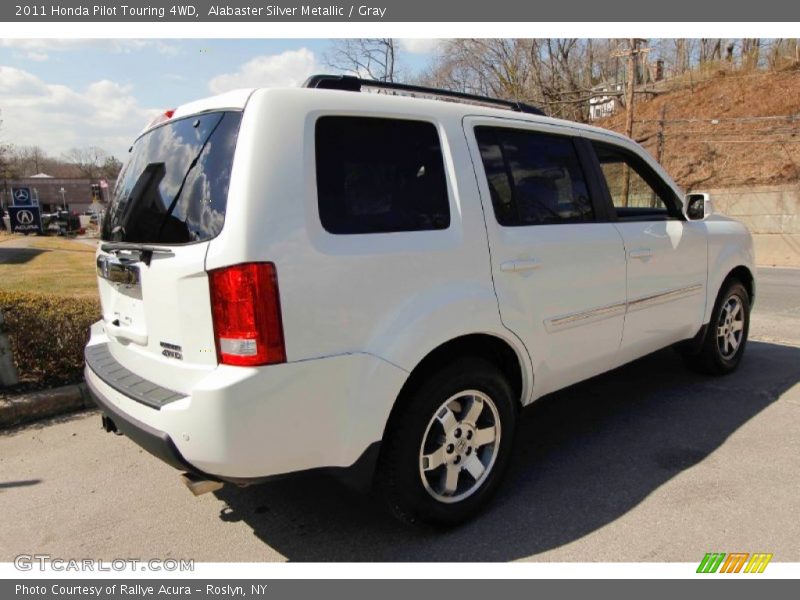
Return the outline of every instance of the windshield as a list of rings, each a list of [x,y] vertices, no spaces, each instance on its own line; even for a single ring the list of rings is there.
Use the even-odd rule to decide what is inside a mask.
[[[201,114],[169,122],[146,133],[134,143],[129,160],[119,176],[109,210],[103,224],[102,240],[109,241],[143,243],[180,244],[209,240],[219,234],[224,222],[231,168],[241,116],[240,112],[225,111]]]

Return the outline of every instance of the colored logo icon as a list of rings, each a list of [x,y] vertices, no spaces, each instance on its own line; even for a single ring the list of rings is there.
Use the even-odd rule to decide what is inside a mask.
[[[773,553],[706,553],[697,568],[696,573],[763,573],[766,567],[773,557]]]

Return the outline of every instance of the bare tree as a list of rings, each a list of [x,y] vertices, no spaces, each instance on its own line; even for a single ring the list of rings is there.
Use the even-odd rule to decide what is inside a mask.
[[[725,61],[732,64],[733,63],[735,47],[735,42],[729,41],[726,46]]]
[[[720,61],[722,57],[722,39],[716,38],[718,39],[701,38],[699,41],[699,63],[702,64],[711,62]]]
[[[682,74],[689,70],[691,65],[691,54],[690,45],[691,41],[685,38],[678,38],[674,40],[675,55],[674,60],[674,68],[676,74]]]
[[[123,165],[121,161],[114,156],[111,155],[106,157],[102,164],[100,172],[102,177],[108,179],[116,179]]]
[[[760,54],[761,40],[757,38],[743,38],[741,41],[741,65],[743,69],[753,69],[757,68],[760,58]]]
[[[346,73],[379,81],[392,82],[396,81],[397,73],[397,44],[394,38],[355,38],[336,40],[333,44],[331,51],[325,55],[325,61],[328,66]]]
[[[780,69],[784,67],[789,66],[800,61],[800,51],[798,51],[798,40],[794,39],[779,39],[770,40],[762,44],[762,48],[766,57],[768,67],[772,70]]]
[[[82,177],[93,179],[99,178],[102,174],[102,169],[103,163],[108,159],[108,154],[102,149],[94,146],[83,148],[74,148],[68,151],[64,155],[65,161],[75,166]]]
[[[519,93],[524,84],[524,76],[519,72],[524,60],[524,52],[519,51],[519,40],[473,39],[454,39],[447,42],[440,48],[438,57],[433,67],[419,78],[420,83],[431,86],[463,92],[512,99],[519,99]]]
[[[615,99],[617,106],[627,106],[625,87],[631,67],[625,58],[629,40],[550,38],[546,39],[455,39],[443,43],[429,67],[418,79],[420,83],[459,91],[528,102],[539,105],[550,115],[581,121],[589,120],[589,100],[600,95]],[[775,69],[800,59],[800,52],[796,40],[725,39],[719,38],[685,39],[666,38],[653,40],[638,50],[632,72],[637,98],[650,98],[664,91],[665,85],[647,86],[653,80],[652,65],[659,64],[660,79],[685,74],[690,85],[697,79],[694,72],[699,66],[710,65],[715,69],[726,62],[732,67],[759,68],[768,65]]]
[[[41,173],[46,171],[53,161],[47,155],[41,147],[36,145],[28,146],[14,146],[11,151],[11,160],[16,164],[18,172],[24,176],[29,176]]]
[[[8,201],[9,195],[9,191],[8,180],[15,175],[11,172],[10,151],[10,145],[6,143],[0,137],[0,176],[2,179],[2,189],[0,189],[0,216],[2,216],[2,210]],[[0,117],[0,131],[2,131],[3,120]],[[0,228],[5,228],[1,218],[0,218]],[[0,110],[0,116],[2,115]]]
[[[532,40],[530,51],[531,68],[533,75],[534,93],[539,96],[538,102],[545,106],[549,113],[555,116],[581,121],[588,120],[588,100],[595,82],[594,73],[595,48],[585,40],[570,38],[551,38],[543,40]]]
[[[605,57],[604,50],[587,40],[565,39],[456,39],[443,44],[435,62],[420,79],[421,83],[453,90],[533,103],[541,106],[550,114],[580,120],[588,118],[588,96],[597,76],[602,78],[602,69],[596,63],[596,56]]]
[[[10,147],[9,145],[3,142],[2,138],[0,138],[0,169],[5,168],[7,164],[6,162]],[[2,126],[3,122],[2,118],[0,118],[0,131],[2,131]],[[2,111],[0,111],[0,116],[2,115]]]

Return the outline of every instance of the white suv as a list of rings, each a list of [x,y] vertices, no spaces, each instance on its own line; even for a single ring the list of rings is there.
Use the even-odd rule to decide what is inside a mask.
[[[123,433],[155,455],[187,473],[196,490],[211,489],[218,482],[248,483],[323,467],[374,481],[397,517],[443,523],[459,522],[474,513],[495,490],[508,463],[518,411],[541,396],[676,343],[691,365],[719,375],[735,370],[744,352],[755,285],[751,236],[740,223],[712,213],[706,194],[683,195],[657,163],[632,140],[598,128],[552,119],[522,104],[395,84],[379,84],[347,77],[315,76],[302,88],[237,91],[185,105],[148,127],[134,143],[105,218],[96,262],[104,318],[93,326],[86,352],[86,380],[104,414],[106,429]]]

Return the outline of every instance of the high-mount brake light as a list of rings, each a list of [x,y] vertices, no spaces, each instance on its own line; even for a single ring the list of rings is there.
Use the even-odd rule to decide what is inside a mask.
[[[174,114],[176,109],[169,109],[163,113],[153,118],[148,124],[145,129],[150,129],[158,125],[167,121],[172,118]]]
[[[286,358],[277,275],[274,263],[266,262],[241,264],[209,271],[212,313],[218,357],[222,364],[242,366],[258,366],[285,362]]]

